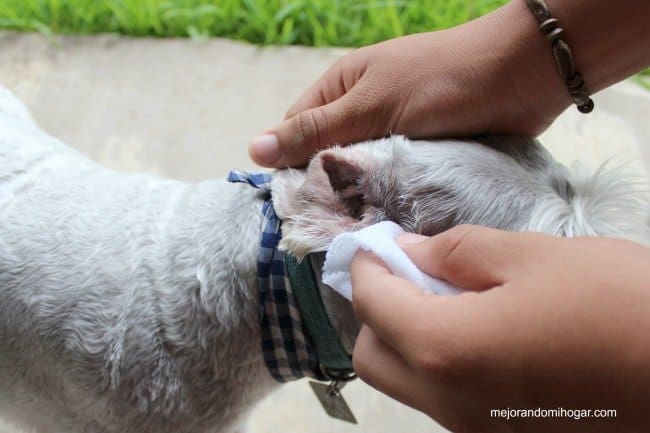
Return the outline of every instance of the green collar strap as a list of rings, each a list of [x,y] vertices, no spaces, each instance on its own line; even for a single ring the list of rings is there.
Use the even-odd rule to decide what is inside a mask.
[[[332,325],[327,314],[320,295],[319,286],[315,279],[309,258],[299,261],[292,255],[285,253],[285,260],[287,272],[297,303],[302,319],[302,323],[305,331],[316,352],[323,375],[331,380],[345,381],[354,377],[351,355],[343,348],[338,334]]]

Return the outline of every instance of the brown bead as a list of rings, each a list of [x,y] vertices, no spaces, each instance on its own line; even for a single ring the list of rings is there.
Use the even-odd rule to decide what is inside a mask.
[[[594,108],[594,103],[593,101],[590,97],[588,101],[586,104],[578,105],[577,108],[581,113],[586,114],[591,112]]]
[[[576,73],[567,79],[565,83],[569,91],[576,91],[582,89],[584,86],[584,81],[581,76],[581,75]]]
[[[563,40],[559,39],[553,46],[552,49],[558,70],[562,78],[565,79],[574,75],[575,73],[571,52],[567,44]]]
[[[550,18],[543,21],[540,25],[540,30],[544,33],[548,33],[558,26],[559,21],[555,18]]]
[[[547,39],[552,43],[554,43],[559,39],[561,34],[564,30],[560,27],[557,27],[550,32],[546,35]]]
[[[572,93],[570,94],[572,99],[576,105],[581,105],[585,104],[589,101],[589,97],[586,93],[582,92],[578,93]]]
[[[588,113],[592,111],[594,107],[594,103],[585,89],[585,84],[583,79],[580,74],[576,72],[570,47],[561,37],[563,30],[560,26],[558,20],[552,17],[548,8],[543,0],[524,0],[528,8],[532,13],[539,24],[539,29],[551,43],[553,54],[559,73],[564,81],[570,96],[580,112],[584,113]]]

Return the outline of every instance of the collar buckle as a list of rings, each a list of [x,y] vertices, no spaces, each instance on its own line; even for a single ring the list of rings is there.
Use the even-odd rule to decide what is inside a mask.
[[[325,379],[333,383],[337,383],[342,384],[339,388],[340,389],[346,384],[351,381],[357,379],[357,374],[351,369],[335,369],[326,367],[323,363],[319,363],[318,366],[319,369]]]

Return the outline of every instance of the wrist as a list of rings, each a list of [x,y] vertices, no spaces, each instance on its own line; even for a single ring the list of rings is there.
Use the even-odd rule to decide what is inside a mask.
[[[503,78],[510,81],[511,99],[517,103],[513,104],[511,118],[518,119],[523,123],[532,122],[534,133],[540,133],[553,122],[560,113],[570,106],[572,102],[554,59],[551,46],[539,29],[539,25],[523,0],[513,0],[493,12],[486,24],[490,29],[495,49],[502,53],[503,62],[501,72]]]
[[[586,92],[590,95],[639,71],[650,64],[650,51],[646,48],[650,42],[650,35],[648,22],[650,9],[645,2],[626,2],[619,4],[606,0],[544,0],[552,16],[557,19],[562,30],[561,37],[570,47],[576,72],[584,79]],[[554,58],[552,45],[540,30],[538,21],[523,0],[512,0],[493,13],[487,23],[491,25],[494,42],[499,49],[503,50],[507,76],[511,77],[515,94],[524,109],[538,116],[548,124],[562,111],[573,102]]]

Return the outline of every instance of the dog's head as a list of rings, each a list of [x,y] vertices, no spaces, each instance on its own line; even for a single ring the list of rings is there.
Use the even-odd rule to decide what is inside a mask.
[[[558,235],[610,235],[618,233],[617,222],[625,222],[620,211],[628,203],[632,208],[636,200],[620,200],[620,194],[629,190],[628,185],[615,176],[606,177],[601,170],[596,176],[578,180],[563,166],[557,163],[537,141],[524,138],[501,138],[486,145],[469,141],[446,141],[426,142],[410,141],[399,136],[325,150],[314,156],[306,170],[280,170],[274,177],[272,188],[274,206],[278,215],[283,221],[283,236],[280,247],[299,257],[327,249],[335,236],[345,231],[354,231],[383,220],[392,220],[408,231],[431,236],[463,222],[510,230],[532,229]],[[585,184],[600,184],[597,190],[581,187]]]
[[[282,170],[275,175],[272,187],[274,204],[277,214],[283,221],[283,236],[280,247],[300,257],[313,252],[326,250],[334,237],[342,232],[353,231],[386,219],[395,221],[408,231],[429,235],[433,235],[461,222],[473,222],[511,229],[518,222],[524,200],[516,200],[516,192],[510,188],[513,178],[523,171],[522,167],[503,153],[477,143],[449,141],[429,142],[413,142],[399,136],[384,139],[325,150],[314,156],[306,170]],[[509,211],[505,213],[499,204],[504,202],[503,194],[516,201]]]

